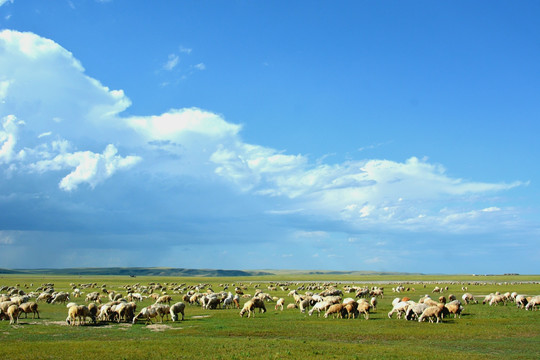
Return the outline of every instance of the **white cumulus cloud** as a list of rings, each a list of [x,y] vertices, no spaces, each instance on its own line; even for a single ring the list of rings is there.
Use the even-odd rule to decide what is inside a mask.
[[[36,172],[43,172],[51,170],[59,170],[69,168],[74,169],[60,181],[59,186],[62,190],[70,191],[75,190],[82,183],[86,183],[93,187],[110,177],[119,170],[128,169],[140,161],[141,157],[131,156],[122,157],[117,155],[117,148],[110,143],[100,155],[89,151],[85,151],[70,153],[63,153],[56,156],[50,160],[42,160],[31,166]]]

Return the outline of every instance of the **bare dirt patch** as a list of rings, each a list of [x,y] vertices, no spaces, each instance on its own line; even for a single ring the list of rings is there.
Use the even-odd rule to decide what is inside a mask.
[[[57,325],[64,326],[68,326],[68,324],[64,321],[44,321],[41,323],[47,326],[50,325]]]
[[[193,316],[190,318],[195,319],[208,318],[211,316],[209,315],[199,315],[197,316]]]
[[[150,325],[147,325],[146,328],[148,328],[152,331],[160,332],[173,329],[173,327],[169,325],[161,324],[154,324]]]

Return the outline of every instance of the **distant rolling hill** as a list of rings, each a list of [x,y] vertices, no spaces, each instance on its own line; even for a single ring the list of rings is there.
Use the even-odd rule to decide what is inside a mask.
[[[420,274],[389,272],[359,271],[342,271],[320,270],[235,270],[209,269],[195,269],[160,267],[100,267],[98,268],[79,268],[41,269],[4,269],[0,268],[0,274],[10,274],[65,275],[105,275],[128,276],[142,276],[197,277],[244,277],[273,275],[282,276],[286,275],[290,276],[299,275],[305,276],[314,275],[346,275],[359,276],[390,275],[420,275]]]
[[[194,269],[155,267],[157,268],[131,267],[105,267],[101,268],[73,268],[51,269],[0,269],[0,274],[31,274],[54,275],[96,275],[139,276],[167,276],[190,277],[229,277],[246,276],[244,277],[254,276],[273,275],[273,273],[261,271],[224,270],[218,269]]]

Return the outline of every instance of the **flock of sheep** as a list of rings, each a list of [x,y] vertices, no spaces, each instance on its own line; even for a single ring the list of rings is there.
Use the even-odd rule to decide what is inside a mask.
[[[120,291],[110,290],[103,284],[100,289],[96,283],[71,285],[71,292],[56,291],[52,283],[43,284],[35,290],[27,293],[19,286],[0,286],[0,320],[9,320],[11,324],[15,324],[23,313],[27,317],[30,313],[39,318],[38,303],[62,304],[67,307],[66,324],[71,325],[85,325],[88,318],[91,323],[104,322],[122,322],[134,324],[143,320],[148,324],[159,317],[162,322],[169,318],[173,321],[184,320],[186,306],[199,306],[205,309],[240,309],[239,316],[254,317],[257,309],[261,312],[267,312],[265,304],[272,303],[275,310],[296,309],[301,313],[320,316],[347,319],[363,317],[368,320],[370,312],[376,311],[379,299],[384,297],[384,287],[358,287],[346,285],[339,289],[338,284],[324,283],[306,283],[298,284],[287,283],[269,283],[265,292],[261,288],[261,284],[219,284],[224,289],[216,293],[209,284],[188,285],[173,283],[167,284],[151,283],[147,285],[135,284],[123,286]],[[471,293],[465,292],[459,300],[452,294],[438,296],[449,289],[436,286],[431,293],[438,295],[434,300],[430,295],[422,295],[418,301],[414,301],[408,296],[395,298],[388,316],[420,321],[441,322],[448,316],[460,317],[465,305],[479,303]],[[513,303],[519,308],[527,310],[537,310],[540,306],[540,296],[528,296],[515,292],[502,294],[497,292],[484,297],[483,303],[492,306]],[[410,293],[417,290],[400,286],[391,289],[393,293],[398,294],[405,292]],[[150,299],[153,303],[137,311],[138,304]],[[279,290],[288,294],[286,298],[270,295]],[[174,303],[171,294],[183,300]],[[252,286],[253,294],[247,293]],[[229,286],[235,288],[228,292]],[[462,291],[466,291],[467,287],[462,287]]]

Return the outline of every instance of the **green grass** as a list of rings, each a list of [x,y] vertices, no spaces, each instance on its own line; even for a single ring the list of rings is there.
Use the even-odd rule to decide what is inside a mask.
[[[146,359],[150,358],[171,359],[198,359],[202,357],[213,359],[245,359],[320,358],[375,359],[410,358],[421,359],[446,358],[491,359],[495,358],[528,359],[540,357],[540,311],[524,311],[512,305],[491,307],[480,303],[484,297],[479,297],[480,304],[467,306],[461,319],[447,319],[441,324],[422,323],[388,318],[392,299],[397,296],[390,290],[396,284],[385,284],[385,298],[380,300],[378,308],[369,319],[338,319],[310,317],[295,310],[275,311],[273,302],[267,304],[268,312],[249,319],[240,317],[237,310],[205,310],[189,304],[186,308],[186,320],[182,322],[164,322],[165,329],[156,329],[142,324],[104,324],[97,326],[67,326],[63,324],[67,314],[65,306],[39,303],[41,319],[22,318],[19,325],[13,327],[6,321],[0,321],[0,359],[62,359],[85,358]],[[107,288],[125,293],[121,285],[139,283],[145,285],[151,282],[187,284],[209,283],[216,292],[222,290],[221,284],[246,284],[249,288],[248,293],[254,294],[254,283],[273,296],[284,297],[287,303],[293,302],[285,290],[271,291],[266,290],[269,281],[338,281],[344,283],[372,284],[376,281],[392,281],[392,275],[371,276],[279,274],[274,276],[235,278],[204,278],[91,276],[0,275],[0,285],[19,286],[28,292],[47,282],[53,282],[57,290],[70,290],[70,283],[88,283],[107,284]],[[532,295],[540,294],[540,285],[535,283],[519,283],[523,281],[540,281],[538,276],[482,277],[456,276],[412,276],[399,276],[400,281],[416,282],[405,286],[415,287],[416,291],[400,294],[416,300],[433,289],[435,283],[421,284],[416,281],[432,282],[436,280],[457,282],[441,284],[450,288],[444,295],[452,293],[461,298],[463,284],[475,295],[511,291]],[[173,301],[181,301],[181,294],[173,294]],[[145,300],[138,308],[148,305],[153,301]],[[86,288],[85,293],[94,291]]]

